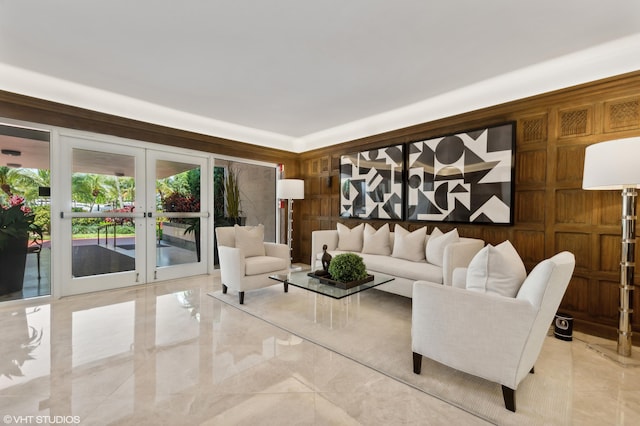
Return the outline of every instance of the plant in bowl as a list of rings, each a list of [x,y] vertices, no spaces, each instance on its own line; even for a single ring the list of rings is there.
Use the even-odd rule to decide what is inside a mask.
[[[330,262],[328,272],[334,280],[342,282],[350,282],[367,278],[367,270],[362,257],[354,253],[342,253],[333,257]]]

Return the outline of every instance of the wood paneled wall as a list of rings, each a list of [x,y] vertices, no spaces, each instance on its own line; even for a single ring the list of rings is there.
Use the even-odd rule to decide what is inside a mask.
[[[621,197],[618,191],[586,191],[581,189],[585,147],[596,142],[640,135],[640,71],[455,116],[308,152],[301,155],[301,172],[306,182],[305,199],[298,204],[300,216],[296,219],[302,228],[295,243],[299,259],[309,263],[312,230],[333,229],[338,221],[352,227],[362,220],[339,218],[339,161],[342,154],[436,137],[460,131],[512,121],[516,121],[515,205],[513,226],[450,224],[431,222],[403,222],[403,226],[413,229],[427,224],[429,232],[436,225],[444,231],[456,227],[462,236],[483,238],[487,243],[496,244],[508,239],[513,243],[529,270],[538,262],[562,250],[569,250],[576,255],[576,270],[561,306],[562,310],[574,316],[576,329],[616,339],[621,247]],[[632,316],[636,339],[640,334],[640,288],[634,292],[634,301],[638,314]],[[368,221],[377,228],[386,221]]]

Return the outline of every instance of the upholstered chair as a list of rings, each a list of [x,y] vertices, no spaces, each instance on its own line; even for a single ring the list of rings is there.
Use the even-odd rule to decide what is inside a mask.
[[[264,228],[262,224],[254,227],[236,225],[232,227],[217,227],[215,231],[218,250],[223,294],[228,292],[228,288],[237,291],[239,296],[239,303],[243,305],[245,291],[251,290],[278,284],[278,282],[269,278],[270,275],[289,272],[290,262],[290,254],[288,245],[264,242]]]
[[[501,384],[506,409],[516,412],[515,392],[519,384],[533,369],[560,303],[573,273],[575,262],[574,254],[562,252],[539,263],[525,278],[514,298],[491,293],[418,281],[414,283],[412,305],[412,344],[414,373],[421,374],[422,355],[463,372]]]

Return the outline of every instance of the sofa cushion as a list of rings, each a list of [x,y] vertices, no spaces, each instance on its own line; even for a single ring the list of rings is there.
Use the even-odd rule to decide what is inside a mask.
[[[466,288],[469,290],[499,295],[509,297],[515,297],[526,277],[526,269],[520,257],[515,249],[508,240],[494,247],[490,244],[486,246],[477,253],[471,261],[467,269]]]
[[[245,275],[249,276],[267,273],[289,268],[286,260],[278,257],[266,256],[256,256],[245,259]]]
[[[442,268],[428,263],[424,260],[417,262],[387,256],[364,254],[362,256],[368,272],[373,273],[378,272],[415,281],[418,280],[424,280],[437,283],[443,283],[443,275]]]
[[[364,224],[362,223],[358,225],[351,229],[344,225],[340,223],[337,224],[338,238],[338,249],[343,251],[360,252],[362,251],[363,241],[363,236]]]
[[[407,231],[400,225],[396,224],[394,230],[394,242],[392,256],[393,257],[417,262],[425,260],[425,249],[426,227],[422,227],[412,232]]]
[[[243,226],[235,225],[235,247],[243,250],[245,257],[263,256],[265,255],[264,242],[264,225],[261,224],[256,226]]]
[[[377,230],[372,226],[367,223],[364,228],[363,235],[363,244],[362,253],[385,255],[390,255],[392,251],[390,244],[390,234],[389,225],[385,224]]]
[[[454,229],[444,234],[437,228],[435,228],[426,243],[426,258],[428,262],[439,266],[443,266],[444,253],[446,246],[459,241],[459,237],[457,229]]]

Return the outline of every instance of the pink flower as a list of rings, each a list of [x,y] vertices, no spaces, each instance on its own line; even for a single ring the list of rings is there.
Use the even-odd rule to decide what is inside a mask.
[[[9,200],[11,206],[14,206],[19,205],[24,203],[24,197],[23,197],[16,195],[12,195]]]

